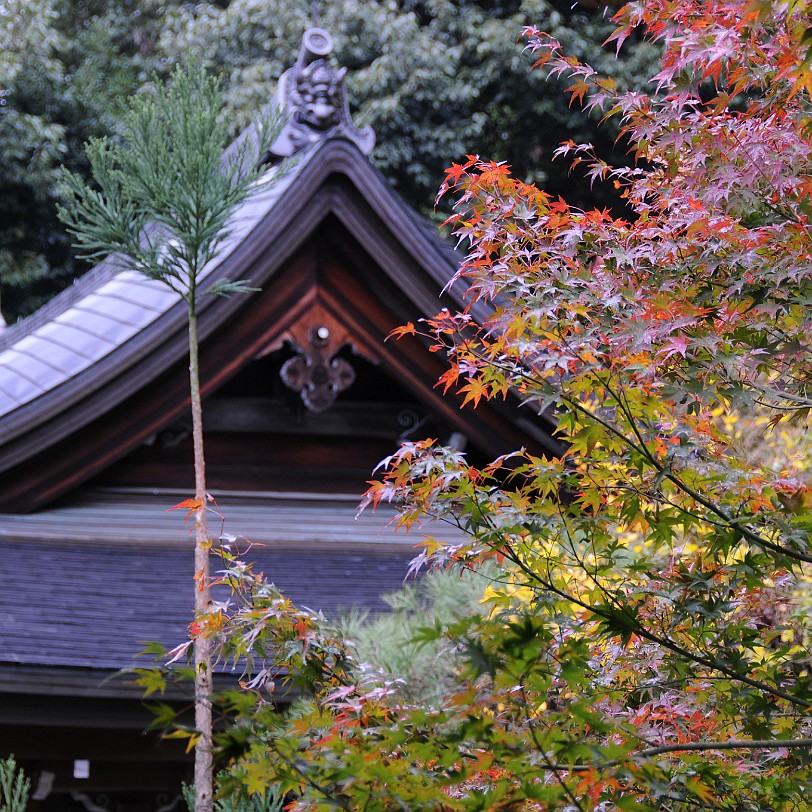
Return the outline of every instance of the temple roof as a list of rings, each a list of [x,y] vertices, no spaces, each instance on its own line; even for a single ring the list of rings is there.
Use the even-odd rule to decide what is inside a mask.
[[[380,177],[371,185],[371,165],[358,157],[369,155],[376,139],[370,128],[358,129],[352,124],[344,81],[345,69],[337,68],[329,58],[333,48],[332,37],[323,29],[312,28],[305,32],[297,63],[282,75],[275,98],[266,115],[274,108],[285,123],[262,160],[269,167],[258,185],[265,188],[242,204],[232,218],[229,238],[223,242],[217,255],[200,273],[202,290],[229,271],[224,267],[232,253],[252,238],[252,233],[272,216],[280,229],[287,225],[282,206],[289,207],[296,196],[287,194],[292,186],[304,189],[324,181],[324,171],[360,172],[355,183],[388,196],[369,201],[376,207],[384,203],[393,223],[403,217],[411,228],[417,227],[445,260],[430,263],[440,288],[447,282],[459,259],[401,202],[389,193]],[[0,332],[0,442],[26,425],[25,407],[35,402],[38,414],[48,410],[42,398],[72,379],[97,368],[96,381],[105,374],[100,367],[128,343],[181,307],[180,296],[158,280],[148,278],[110,257],[33,316]],[[337,166],[334,158],[323,154],[323,148],[334,148],[338,142],[348,148]],[[226,154],[254,135],[253,124],[239,137]]]
[[[181,512],[168,513],[165,506],[181,495],[109,492],[88,492],[30,516],[0,515],[0,544],[7,581],[0,593],[0,663],[54,667],[116,669],[132,665],[147,642],[158,642],[169,648],[185,640],[190,614],[194,548]],[[356,517],[357,499],[326,495],[285,495],[256,499],[224,498],[224,531],[233,550],[242,553],[295,603],[330,615],[351,608],[375,612],[387,608],[380,596],[401,586],[422,533],[395,532],[389,525],[391,510],[367,511]],[[432,530],[448,541],[459,535],[450,527],[439,525]],[[219,570],[215,556],[211,571]]]
[[[138,358],[124,358],[127,347],[149,331],[160,333],[185,320],[185,306],[179,295],[159,281],[123,266],[112,258],[104,261],[36,313],[0,333],[0,442],[48,414],[48,396],[58,391],[56,407],[61,410],[67,402],[87,392],[67,392],[59,387],[80,376],[94,386]],[[292,206],[321,185],[331,171],[342,171],[360,182],[358,187],[371,189],[386,182],[353,147],[341,137],[312,143],[298,155],[296,163],[278,178],[279,167],[270,167],[265,176],[267,190],[253,196],[240,206],[232,219],[231,232],[214,259],[200,273],[202,293],[216,280],[230,275],[229,259],[235,264],[244,257],[233,255],[250,243],[254,232],[265,224],[263,239],[281,235],[292,224]],[[448,280],[450,255],[433,239],[440,256],[432,267],[440,286]],[[406,205],[389,194],[393,217],[406,215],[413,227],[413,215],[405,213]],[[286,239],[285,251],[292,251],[298,239]],[[201,297],[201,310],[212,300]]]
[[[530,415],[496,403],[472,412],[433,389],[443,364],[415,340],[384,342],[390,330],[457,302],[450,293],[439,295],[456,269],[458,257],[397,195],[354,144],[340,136],[311,144],[283,179],[246,202],[235,215],[233,233],[214,261],[204,270],[201,291],[221,280],[246,280],[262,292],[226,299],[205,295],[200,298],[199,317],[204,393],[216,390],[236,369],[291,336],[297,325],[318,312],[333,321],[354,347],[469,436],[478,436],[486,453],[502,453],[531,440],[541,449],[554,447],[550,426]],[[185,304],[167,287],[107,260],[26,321],[7,329],[0,338],[0,473],[6,471],[14,486],[0,494],[0,510],[27,510],[46,504],[122,457],[188,408],[184,364],[187,352]],[[324,279],[338,261],[348,270],[336,281]],[[155,387],[151,402],[137,395],[140,389]],[[158,383],[172,373],[175,389]],[[320,257],[305,260],[303,252],[316,250]],[[96,430],[106,420],[108,434]]]
[[[374,464],[397,446],[400,397],[419,407],[447,433],[463,435],[484,454],[496,455],[525,445],[541,453],[557,449],[550,423],[511,400],[460,410],[460,402],[434,388],[445,365],[417,336],[386,342],[394,327],[461,303],[447,288],[460,257],[398,197],[367,157],[372,135],[351,127],[340,77],[321,57],[303,57],[283,84],[290,125],[272,148],[264,184],[234,215],[231,235],[201,274],[199,317],[202,386],[215,426],[210,469],[231,533],[252,540],[251,556],[294,601],[333,614],[342,607],[385,608],[380,595],[399,586],[420,535],[394,535],[386,511],[354,518],[356,503]],[[176,516],[165,509],[182,498],[165,483],[146,481],[157,470],[171,479],[174,465],[191,473],[191,457],[154,451],[188,411],[187,313],[185,304],[168,288],[108,258],[30,318],[0,333],[0,537],[8,581],[0,594],[0,664],[40,668],[116,669],[128,664],[146,640],[174,644],[183,638],[191,613],[192,544]],[[305,360],[287,367],[290,386],[316,355],[325,369],[355,364],[367,374],[365,395],[339,402],[319,416],[293,415],[275,392],[255,394],[235,386],[252,375],[265,387],[288,351]],[[257,291],[225,299],[204,294],[216,282],[245,280]],[[386,436],[375,434],[382,423],[393,424]],[[453,539],[453,531],[441,526],[435,531]],[[317,94],[332,87],[327,103]],[[276,160],[293,155],[292,167]]]

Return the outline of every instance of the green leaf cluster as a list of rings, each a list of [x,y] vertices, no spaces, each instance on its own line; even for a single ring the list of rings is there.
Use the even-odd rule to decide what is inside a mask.
[[[31,789],[30,779],[17,766],[14,756],[10,756],[4,760],[0,761],[0,812],[25,812]]]

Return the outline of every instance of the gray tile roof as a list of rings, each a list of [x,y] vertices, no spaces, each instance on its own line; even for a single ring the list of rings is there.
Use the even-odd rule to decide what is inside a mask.
[[[0,417],[10,413],[63,383],[111,354],[179,303],[181,297],[162,283],[107,260],[71,289],[64,292],[32,317],[0,332]],[[219,266],[274,207],[306,160],[306,155],[292,170],[275,179],[276,168],[269,169],[260,185],[260,191],[242,205],[232,218],[229,237],[222,244],[217,256],[200,274],[201,281],[214,273]]]
[[[185,625],[191,620],[193,553],[188,528],[184,528],[183,511],[169,512],[165,509],[180,497],[167,495],[145,497],[136,494],[92,493],[72,498],[69,504],[26,516],[0,515],[0,532],[4,585],[0,593],[0,662],[41,666],[116,669],[129,666],[146,642],[156,641],[170,647],[186,639]],[[256,543],[245,555],[297,604],[332,614],[349,606],[378,612],[386,607],[380,596],[399,587],[422,534],[395,533],[389,523],[392,513],[384,509],[355,516],[356,500],[323,497],[232,500],[223,506],[226,531],[238,537],[236,544],[248,545],[243,536]],[[435,530],[448,539],[458,536],[443,525]],[[211,531],[219,531],[218,520],[212,516]]]
[[[0,352],[0,415],[10,412],[62,383],[111,353],[178,301],[178,295],[159,283],[145,278],[131,271],[124,271],[112,280],[102,285],[89,296],[69,305],[52,319],[26,329],[9,328],[6,338],[7,348]],[[28,379],[28,386],[19,385],[20,378]]]

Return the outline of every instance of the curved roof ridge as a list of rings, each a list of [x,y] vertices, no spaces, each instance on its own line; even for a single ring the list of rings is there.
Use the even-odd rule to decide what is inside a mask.
[[[180,296],[161,282],[141,274],[113,255],[105,259],[38,311],[0,333],[0,416],[10,413],[79,374],[111,354],[181,302]],[[254,194],[236,210],[230,221],[229,234],[220,246],[216,255],[200,274],[201,281],[207,279],[228,258],[257,223],[267,215],[291,181],[295,171],[286,171],[278,178],[279,167],[271,167],[260,182],[264,186],[270,179],[276,182]],[[306,163],[308,155],[303,155],[295,169]],[[36,369],[36,381],[31,380],[30,368]]]
[[[0,349],[0,447],[37,426],[44,426],[91,392],[125,372],[158,349],[167,358],[177,359],[186,342],[176,338],[185,332],[185,309],[178,294],[161,284],[107,258],[73,286],[30,317],[6,331]],[[204,282],[243,279],[267,244],[274,244],[274,266],[297,247],[323,215],[339,206],[338,217],[388,268],[383,233],[389,234],[436,285],[433,292],[426,286],[408,284],[408,293],[421,313],[430,314],[439,307],[440,294],[455,270],[460,258],[436,230],[405,203],[353,141],[337,133],[310,145],[295,158],[292,167],[276,165],[263,177],[271,178],[282,169],[282,178],[241,205],[232,219],[233,231],[206,270]],[[341,206],[335,197],[338,187],[325,185],[331,176],[343,177],[356,190],[384,229],[366,234],[366,216],[352,206]],[[208,296],[201,308],[221,311]],[[396,275],[403,274],[402,260],[396,260],[397,267],[386,272]],[[62,434],[67,428],[50,427],[47,434]],[[240,305],[224,303],[227,311]]]

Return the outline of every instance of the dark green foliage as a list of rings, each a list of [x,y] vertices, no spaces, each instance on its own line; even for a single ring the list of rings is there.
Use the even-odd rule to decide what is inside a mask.
[[[123,100],[145,81],[158,58],[154,51],[155,30],[167,4],[129,0],[68,2],[64,0],[17,0],[5,4],[8,13],[0,17],[0,119],[0,246],[0,305],[8,322],[33,311],[87,267],[77,262],[68,237],[57,219],[56,205],[60,200],[57,181],[60,164],[87,176],[88,167],[82,146],[87,139],[115,129]]]
[[[294,62],[303,30],[317,23],[335,37],[338,60],[348,68],[349,94],[358,124],[372,126],[378,136],[373,159],[409,203],[429,214],[445,166],[471,152],[510,163],[518,174],[582,204],[616,202],[593,191],[583,179],[569,176],[565,162],[550,164],[552,151],[562,139],[593,140],[597,122],[568,107],[556,85],[528,68],[531,61],[518,41],[523,25],[535,24],[554,33],[568,49],[631,86],[647,72],[653,48],[635,44],[619,64],[599,45],[611,29],[602,12],[545,0],[502,2],[339,0],[327,4],[301,0],[234,0],[230,2],[194,3],[177,0],[18,0],[6,4],[9,13],[0,17],[0,153],[0,305],[8,322],[31,312],[88,267],[76,258],[55,212],[60,199],[55,170],[61,164],[87,178],[89,169],[82,147],[86,140],[118,130],[123,102],[148,82],[154,70],[165,76],[174,64],[191,58],[222,75],[232,134],[246,126],[273,94],[278,76]],[[603,155],[613,151],[612,132],[597,142]]]

